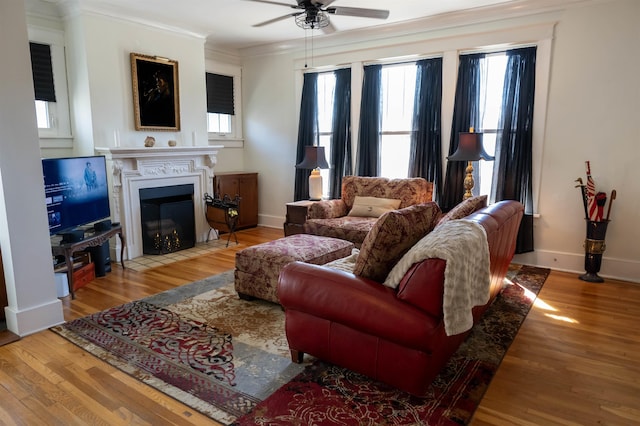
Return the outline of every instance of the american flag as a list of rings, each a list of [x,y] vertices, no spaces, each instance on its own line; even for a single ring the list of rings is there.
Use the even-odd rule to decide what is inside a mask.
[[[586,189],[587,207],[588,205],[589,220],[596,221],[598,216],[598,211],[596,199],[596,192],[595,183],[591,175],[590,168],[590,161],[585,162],[586,167],[587,181]]]

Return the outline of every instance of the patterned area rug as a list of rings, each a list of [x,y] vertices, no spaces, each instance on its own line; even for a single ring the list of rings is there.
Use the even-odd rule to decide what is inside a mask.
[[[305,357],[306,364],[291,364],[284,334],[284,314],[279,306],[268,302],[239,300],[234,292],[232,271],[63,324],[51,329],[89,352],[150,385],[224,424],[245,425],[261,424],[278,425],[302,424],[331,425],[399,425],[418,424],[429,425],[468,424],[502,359],[549,273],[547,269],[513,265],[501,293],[433,384],[426,398],[416,398],[347,370]]]

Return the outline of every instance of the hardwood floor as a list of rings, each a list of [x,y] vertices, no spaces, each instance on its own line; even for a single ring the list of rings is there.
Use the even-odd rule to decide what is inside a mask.
[[[473,425],[591,425],[619,425],[640,424],[640,338],[636,328],[640,323],[640,285],[606,280],[605,284],[590,284],[578,280],[575,275],[553,271],[540,293],[540,302],[532,309],[494,378],[473,420]],[[97,359],[50,331],[43,331],[0,348],[0,424],[188,425],[217,424],[199,413]],[[238,232],[239,245],[233,244],[209,254],[141,272],[125,270],[114,264],[112,272],[79,290],[75,300],[63,299],[65,320],[69,320],[150,295],[233,268],[236,252],[248,246],[281,237],[283,230],[260,227]]]
[[[473,425],[508,425],[519,424],[556,425],[640,425],[640,315],[640,284],[609,280],[601,284],[586,283],[578,279],[576,275],[552,271],[543,288],[536,304],[527,317],[494,378],[475,415]]]

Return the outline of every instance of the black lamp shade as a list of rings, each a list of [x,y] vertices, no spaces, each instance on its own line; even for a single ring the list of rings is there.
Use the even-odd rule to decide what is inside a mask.
[[[323,169],[328,169],[329,166],[326,160],[325,154],[324,147],[312,146],[306,146],[305,149],[305,153],[304,158],[302,162],[296,165],[296,168],[303,169],[314,169],[318,168]]]
[[[455,153],[447,158],[450,161],[476,161],[481,159],[488,160],[494,160],[494,157],[487,154],[483,146],[482,139],[483,133],[460,132],[459,135],[459,141],[457,149]]]

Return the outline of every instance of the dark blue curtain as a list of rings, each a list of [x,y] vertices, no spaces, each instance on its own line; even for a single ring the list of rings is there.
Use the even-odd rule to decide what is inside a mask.
[[[298,136],[296,158],[296,164],[298,164],[304,159],[305,147],[319,144],[318,121],[317,81],[318,77],[318,73],[305,73],[304,78],[301,102]],[[309,198],[309,188],[308,181],[310,170],[304,169],[295,169],[294,196],[294,201],[304,200]]]
[[[442,190],[441,130],[442,71],[442,58],[434,58],[417,61],[417,72],[413,122],[412,127],[410,155],[408,177],[422,177],[433,184],[437,202]]]
[[[448,155],[452,155],[458,148],[459,132],[468,132],[471,126],[479,130],[480,119],[479,112],[480,94],[483,60],[486,54],[461,55],[459,65],[455,98],[451,137]],[[444,189],[442,195],[439,199],[439,204],[442,210],[446,212],[450,210],[463,200],[465,171],[467,164],[463,161],[447,161]]]
[[[335,71],[335,82],[333,112],[331,148],[331,158],[330,160],[331,168],[329,176],[329,194],[330,198],[340,198],[341,194],[342,177],[346,175],[352,175],[351,122],[351,68],[346,68]]]
[[[520,201],[525,206],[525,213],[519,231],[516,249],[516,253],[521,253],[533,251],[533,208],[532,185],[532,136],[535,81],[536,47],[518,49],[507,51],[508,60],[505,74],[502,109],[498,128],[503,130],[497,134],[496,145],[496,164],[494,168],[493,201],[499,201],[507,199]]]
[[[380,146],[381,116],[381,75],[382,65],[370,65],[364,67],[364,71],[362,95],[360,113],[359,133],[357,161],[357,175],[362,176],[378,176],[380,168]]]

